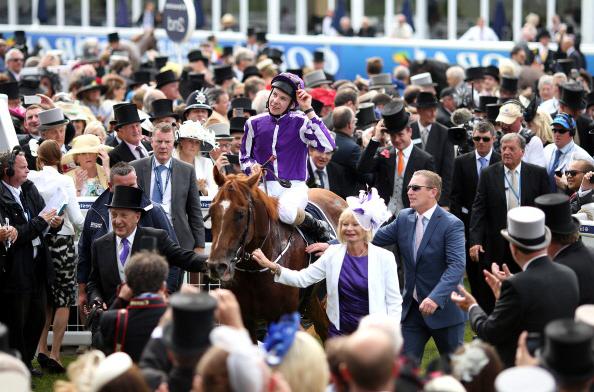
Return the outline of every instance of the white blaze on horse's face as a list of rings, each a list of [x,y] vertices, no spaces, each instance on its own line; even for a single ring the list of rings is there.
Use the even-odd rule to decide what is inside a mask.
[[[224,215],[226,211],[229,207],[230,205],[230,201],[228,200],[224,200],[220,202],[220,204],[223,209],[223,215]]]

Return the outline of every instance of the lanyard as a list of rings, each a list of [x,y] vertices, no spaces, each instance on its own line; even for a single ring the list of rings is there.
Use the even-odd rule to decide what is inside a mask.
[[[521,204],[519,193],[516,192],[513,188],[513,187],[508,178],[508,175],[504,173],[504,177],[508,187],[507,189],[510,189],[513,195],[517,200],[518,201],[518,205],[522,205]],[[518,176],[518,192],[521,188],[521,176]]]
[[[153,169],[155,176],[155,178],[156,186],[161,196],[161,200],[163,200],[164,196],[164,194],[170,181],[172,161],[170,163],[168,168],[167,169],[167,174],[164,188],[161,182],[161,176],[158,170],[157,169],[156,162],[154,157],[154,155],[152,159],[153,165]]]

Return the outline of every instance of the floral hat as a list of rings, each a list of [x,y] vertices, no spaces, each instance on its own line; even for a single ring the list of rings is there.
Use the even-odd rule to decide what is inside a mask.
[[[389,219],[391,215],[387,208],[383,199],[379,196],[376,188],[371,188],[369,191],[361,190],[358,197],[351,196],[346,198],[349,209],[353,211],[355,219],[367,231],[371,230],[373,235],[385,221]]]

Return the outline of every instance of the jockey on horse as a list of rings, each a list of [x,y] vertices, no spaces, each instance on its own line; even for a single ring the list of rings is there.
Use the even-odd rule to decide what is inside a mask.
[[[307,171],[308,145],[321,151],[330,152],[336,148],[335,142],[321,119],[317,117],[311,105],[312,97],[304,88],[304,82],[296,75],[284,71],[272,79],[271,90],[266,106],[269,111],[249,118],[246,122],[240,152],[240,161],[242,169],[247,175],[260,172],[263,165],[266,170],[265,187],[270,196],[278,197],[278,209],[280,220],[287,224],[294,225],[314,235],[318,241],[326,242],[332,239],[332,231],[327,223],[316,219],[304,209],[308,203]],[[287,189],[280,184],[290,181],[290,185]]]

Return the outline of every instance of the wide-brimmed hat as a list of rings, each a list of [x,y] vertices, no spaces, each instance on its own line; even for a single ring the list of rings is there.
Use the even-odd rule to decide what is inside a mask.
[[[245,117],[234,117],[230,119],[230,133],[244,133],[244,127],[247,120]]]
[[[41,111],[38,115],[40,124],[38,128],[40,132],[41,131],[47,130],[55,127],[60,125],[67,124],[69,121],[64,114],[63,110],[60,108],[53,108],[47,110]]]
[[[369,102],[359,104],[358,110],[356,115],[357,119],[357,128],[364,128],[378,121],[375,114],[375,104]]]
[[[568,235],[573,233],[577,230],[579,230],[580,222],[571,215],[570,198],[566,195],[559,193],[552,193],[539,196],[535,200],[535,206],[542,210],[546,215],[545,223],[552,233],[564,235]]]
[[[253,65],[250,65],[245,68],[243,72],[242,82],[244,82],[250,77],[255,76],[260,77],[262,76],[257,66]]]
[[[67,153],[62,156],[61,164],[66,165],[73,162],[74,156],[78,154],[91,153],[98,153],[102,150],[107,152],[112,150],[113,147],[102,144],[99,138],[92,134],[83,134],[73,139],[71,143],[72,147]]]
[[[316,70],[311,72],[304,75],[303,79],[306,88],[314,88],[323,85],[332,83],[328,80],[323,70]]]
[[[376,75],[372,75],[370,78],[369,89],[371,90],[394,87],[393,83],[392,82],[392,76],[388,73],[383,73]]]
[[[511,243],[519,247],[529,250],[538,250],[546,248],[550,244],[551,238],[551,233],[548,227],[545,226],[545,213],[536,207],[517,207],[508,211],[507,216],[507,228],[501,230],[502,236]]]
[[[128,209],[136,211],[146,211],[147,207],[142,208],[142,201],[143,193],[142,189],[134,187],[122,185],[117,185],[119,186],[115,186],[112,199],[111,204],[104,204],[108,208],[117,208]]]
[[[209,335],[215,324],[214,313],[217,305],[216,301],[209,293],[176,293],[171,296],[169,301],[172,311],[172,321],[166,325],[163,331],[163,342],[167,348],[177,354],[184,355],[192,355],[200,352],[206,349],[210,344]]]
[[[514,77],[510,77],[504,76],[501,79],[500,89],[514,93],[517,92],[518,88],[518,78]]]
[[[418,108],[429,108],[436,107],[438,106],[438,102],[437,98],[433,93],[429,92],[421,91],[418,95],[414,106]]]
[[[170,83],[179,82],[179,80],[176,75],[174,71],[170,70],[166,70],[157,74],[155,78],[156,82],[156,88],[158,89]]]
[[[522,109],[519,104],[512,102],[504,104],[500,107],[499,113],[496,119],[497,122],[502,122],[509,125],[515,122],[517,118],[522,116]]]
[[[488,65],[490,66],[484,67],[484,76],[490,76],[494,78],[499,82],[500,81],[500,77],[499,68],[493,65]]]
[[[202,109],[208,111],[208,116],[212,115],[212,107],[208,103],[208,99],[206,93],[202,90],[198,90],[191,93],[188,97],[186,101],[186,107],[183,113],[183,119],[185,119],[187,114],[190,110],[197,109]]]
[[[248,113],[252,116],[257,114],[256,110],[252,108],[252,101],[248,98],[242,97],[231,100],[230,104],[230,108],[227,113],[227,118],[230,119],[233,117],[234,110],[240,109]]]
[[[594,354],[592,350],[592,343],[594,339],[594,329],[589,325],[569,319],[559,319],[550,322],[545,328],[545,340],[544,349],[542,353],[542,364],[562,383],[577,383],[591,379],[594,375]]]
[[[169,99],[159,99],[152,102],[152,111],[150,119],[151,123],[152,122],[160,118],[169,117],[173,117],[177,119],[179,115],[173,111],[173,101]]]
[[[381,112],[382,117],[384,121],[384,126],[386,127],[388,134],[397,133],[401,131],[405,128],[410,125],[411,121],[410,114],[405,110],[405,106],[402,100],[394,100],[387,103],[383,108]]]
[[[76,95],[77,99],[81,99],[81,95],[86,92],[89,91],[97,90],[101,91],[101,94],[104,94],[107,88],[96,80],[95,78],[91,77],[85,77],[81,79],[82,86],[77,90]]]
[[[214,148],[216,144],[215,134],[213,130],[204,127],[200,122],[188,120],[183,122],[179,128],[176,133],[176,138],[178,141],[182,139],[189,139],[196,140],[200,141],[209,145],[210,149]]]
[[[494,96],[480,96],[479,99],[479,105],[474,110],[474,112],[483,113],[487,112],[487,105],[490,104],[494,104],[498,102],[498,97]]]
[[[208,129],[212,130],[215,134],[216,141],[217,140],[233,140],[233,138],[230,134],[230,124],[228,123],[216,123],[209,126],[208,125]]]
[[[109,383],[122,375],[134,366],[134,363],[128,354],[124,352],[117,352],[108,356],[98,364],[92,378],[90,380],[90,385],[89,392],[96,392],[100,390]]]
[[[465,81],[469,82],[474,80],[483,79],[484,77],[484,68],[482,67],[470,67],[465,70],[465,72],[466,76]]]
[[[234,78],[234,74],[231,66],[229,65],[224,65],[220,66],[214,67],[214,80],[216,84],[220,84],[226,80],[229,80]]]
[[[425,73],[420,73],[416,75],[411,76],[410,79],[412,85],[425,86],[437,86],[437,84],[433,82],[431,74],[428,72],[423,72]]]
[[[141,123],[142,121],[139,116],[137,106],[131,103],[123,103],[121,104],[117,104],[113,106],[114,118],[114,127],[116,130],[125,125],[136,123]]]
[[[0,94],[6,94],[8,97],[8,99],[18,99],[19,97],[19,86],[18,82],[14,81],[15,82],[8,82],[0,83]]]
[[[585,91],[581,85],[577,83],[565,83],[561,85],[561,97],[559,98],[559,102],[572,109],[579,110],[585,109],[586,105],[585,98]]]

